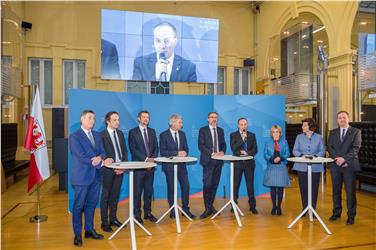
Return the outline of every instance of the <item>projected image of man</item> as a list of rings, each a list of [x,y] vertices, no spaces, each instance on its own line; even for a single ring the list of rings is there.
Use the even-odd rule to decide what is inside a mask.
[[[138,57],[134,60],[133,76],[133,80],[173,82],[197,82],[196,65],[190,61],[181,57],[175,53],[175,48],[178,42],[178,40],[175,27],[171,24],[167,22],[161,22],[153,28],[153,40],[155,52],[146,56]]]

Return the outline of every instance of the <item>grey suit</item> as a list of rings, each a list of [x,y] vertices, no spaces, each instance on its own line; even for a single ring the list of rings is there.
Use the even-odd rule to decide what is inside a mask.
[[[347,204],[348,216],[353,217],[356,215],[356,194],[355,190],[356,186],[356,176],[355,172],[361,170],[359,164],[358,155],[361,145],[361,131],[358,129],[353,127],[349,127],[342,142],[340,138],[340,128],[337,128],[330,131],[328,142],[328,150],[331,158],[342,157],[346,160],[342,166],[338,166],[335,162],[329,164],[331,172],[332,178],[333,202],[333,214],[340,215],[342,211],[341,199],[342,183],[346,184],[345,185]]]

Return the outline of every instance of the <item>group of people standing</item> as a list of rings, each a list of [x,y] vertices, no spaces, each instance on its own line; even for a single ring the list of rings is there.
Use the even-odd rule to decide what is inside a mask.
[[[74,190],[74,201],[72,213],[72,223],[75,236],[73,245],[82,246],[82,212],[85,217],[85,238],[103,239],[103,236],[95,231],[93,222],[95,208],[99,198],[100,189],[102,185],[102,194],[100,198],[101,220],[101,229],[106,232],[112,232],[112,226],[119,227],[123,224],[117,219],[116,212],[124,170],[105,168],[114,162],[129,161],[124,134],[119,129],[119,114],[115,111],[107,113],[105,117],[106,129],[101,132],[94,131],[95,113],[90,110],[84,110],[81,115],[81,128],[71,134],[69,140],[70,149],[72,156],[72,183]],[[333,187],[333,215],[329,218],[332,222],[341,216],[341,187],[344,180],[347,194],[348,219],[347,224],[354,224],[356,204],[355,193],[355,173],[359,168],[357,155],[360,147],[361,139],[359,130],[349,126],[349,114],[343,110],[337,114],[339,128],[331,131],[328,144],[329,155],[336,161],[330,165]],[[132,161],[141,161],[154,162],[159,152],[162,157],[178,156],[183,157],[188,156],[189,150],[186,135],[182,130],[183,118],[179,115],[171,115],[169,119],[169,128],[160,134],[158,143],[156,131],[149,126],[150,113],[144,109],[138,113],[138,126],[129,131],[128,143]],[[218,114],[212,111],[208,115],[208,125],[199,129],[198,146],[200,153],[200,163],[203,167],[203,194],[205,209],[199,219],[204,219],[218,212],[213,205],[221,174],[223,161],[213,159],[212,156],[223,156],[226,152],[226,145],[223,128],[218,127]],[[270,130],[270,137],[265,144],[264,157],[267,162],[263,183],[271,189],[272,208],[271,215],[282,215],[281,204],[285,187],[290,185],[287,167],[287,159],[290,155],[288,143],[282,136],[281,126],[273,125]],[[143,205],[144,219],[155,223],[157,219],[152,213],[151,207],[154,177],[154,168],[134,170],[134,213],[136,220],[142,224],[141,207],[141,198],[143,194]],[[325,147],[321,135],[314,132],[315,128],[314,119],[304,119],[302,127],[303,133],[297,136],[293,152],[294,156],[325,156]],[[239,117],[237,125],[238,129],[230,135],[231,153],[236,156],[254,156],[258,153],[255,133],[248,131],[248,119]],[[250,160],[237,161],[234,165],[234,196],[236,203],[243,172],[245,176],[248,196],[249,210],[254,214],[258,214],[254,192],[254,178],[255,162],[254,158]],[[196,217],[189,209],[189,182],[187,169],[184,163],[180,163],[178,169],[178,179],[181,189],[182,209],[192,219]],[[307,186],[307,165],[295,163],[294,168],[298,173],[303,209],[308,203]],[[163,163],[161,168],[166,175],[168,203],[173,206],[173,164]],[[312,205],[316,206],[319,178],[324,166],[320,165],[313,166],[313,188]],[[175,218],[174,209],[170,213],[170,218]]]

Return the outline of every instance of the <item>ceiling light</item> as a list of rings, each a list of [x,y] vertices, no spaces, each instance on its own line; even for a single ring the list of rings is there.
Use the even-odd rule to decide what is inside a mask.
[[[313,34],[325,29],[325,26],[323,26],[313,31],[312,30],[312,34]]]

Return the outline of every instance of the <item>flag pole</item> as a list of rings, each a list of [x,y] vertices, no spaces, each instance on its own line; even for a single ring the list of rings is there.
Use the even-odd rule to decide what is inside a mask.
[[[40,215],[40,186],[38,183],[37,188],[37,215],[30,217],[30,223],[38,223],[43,222],[48,220],[48,216],[44,215]]]

